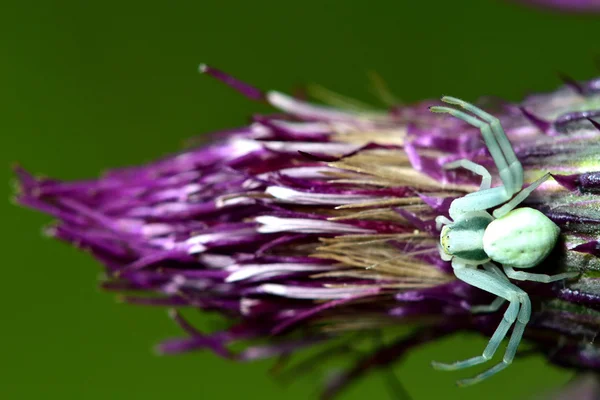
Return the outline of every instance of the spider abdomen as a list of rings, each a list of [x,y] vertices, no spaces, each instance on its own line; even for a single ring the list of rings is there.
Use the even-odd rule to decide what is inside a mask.
[[[491,222],[486,229],[483,238],[483,245],[485,253],[493,260],[501,264],[518,268],[530,268],[536,266],[547,257],[556,244],[560,230],[552,221],[539,211],[531,208],[524,207],[513,210],[506,215]]]

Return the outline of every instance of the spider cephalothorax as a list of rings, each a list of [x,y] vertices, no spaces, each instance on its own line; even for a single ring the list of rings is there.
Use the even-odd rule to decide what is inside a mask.
[[[459,106],[474,115],[448,107],[430,107],[431,112],[448,113],[480,129],[486,145],[498,169],[502,185],[491,188],[491,175],[484,167],[469,160],[460,160],[444,165],[446,169],[462,167],[483,177],[479,190],[454,200],[449,209],[450,219],[442,216],[436,217],[437,229],[441,228],[440,243],[440,256],[445,260],[451,260],[455,276],[462,281],[498,296],[490,305],[473,307],[472,312],[494,312],[508,299],[509,305],[501,322],[481,355],[465,360],[449,364],[433,362],[435,368],[445,370],[456,370],[480,364],[490,360],[514,323],[514,327],[502,362],[473,378],[459,381],[459,385],[471,385],[483,380],[507,367],[512,362],[531,314],[531,304],[527,293],[510,282],[508,278],[547,283],[575,276],[578,273],[564,273],[551,276],[514,270],[514,268],[530,268],[539,264],[553,250],[561,230],[540,211],[527,207],[515,208],[534,190],[550,177],[546,174],[523,190],[523,169],[498,119],[473,105],[453,97],[443,97],[442,101]],[[486,210],[496,208],[491,214]],[[502,264],[502,271],[495,263]]]

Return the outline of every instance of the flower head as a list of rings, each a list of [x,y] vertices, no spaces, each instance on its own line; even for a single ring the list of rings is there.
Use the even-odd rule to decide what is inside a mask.
[[[600,0],[522,0],[523,3],[527,3],[536,6],[564,12],[581,13],[595,13],[600,12]]]
[[[229,329],[205,334],[194,328],[178,310],[170,314],[188,335],[163,342],[158,349],[167,354],[207,348],[226,358],[245,360],[288,355],[300,348],[324,344],[324,356],[339,354],[351,347],[343,338],[350,332],[353,343],[386,327],[408,328],[393,342],[380,344],[343,374],[328,382],[324,395],[331,396],[371,368],[395,362],[412,347],[458,331],[473,330],[491,334],[503,313],[471,314],[470,307],[490,301],[490,295],[454,279],[449,263],[440,259],[435,217],[446,214],[452,200],[478,189],[478,178],[463,170],[443,170],[444,164],[464,157],[495,170],[478,130],[457,119],[427,111],[433,101],[379,111],[323,107],[277,92],[264,93],[211,67],[201,66],[203,72],[221,80],[254,100],[269,102],[279,113],[255,116],[252,125],[216,134],[211,144],[192,148],[147,165],[112,171],[95,180],[72,182],[35,178],[19,168],[19,204],[53,215],[57,221],[46,233],[90,252],[106,267],[105,289],[122,292],[136,291],[139,295],[123,295],[131,303],[215,311],[232,319]],[[488,98],[478,104],[499,117],[525,169],[525,182],[531,182],[550,171],[555,179],[544,183],[525,203],[540,210],[561,227],[560,244],[538,270],[581,271],[582,277],[565,285],[523,284],[534,301],[534,314],[525,336],[554,363],[581,369],[600,369],[600,352],[592,339],[600,327],[599,243],[600,139],[600,79],[583,82],[570,81],[553,93],[530,96],[519,105]],[[231,344],[242,342],[244,348],[234,350]]]

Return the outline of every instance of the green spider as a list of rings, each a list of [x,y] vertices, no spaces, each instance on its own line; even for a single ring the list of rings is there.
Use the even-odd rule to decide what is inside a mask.
[[[433,112],[450,114],[480,129],[482,136],[499,172],[502,186],[491,188],[491,176],[487,169],[469,160],[461,160],[444,165],[445,169],[464,168],[482,177],[480,189],[452,201],[449,211],[450,219],[440,216],[436,218],[437,229],[441,228],[440,243],[440,255],[443,260],[452,261],[453,270],[457,278],[469,284],[498,296],[491,304],[472,308],[472,312],[495,312],[508,299],[509,305],[502,320],[481,355],[449,364],[433,362],[433,367],[440,370],[457,370],[481,364],[491,359],[514,323],[514,327],[502,361],[491,368],[472,378],[458,381],[458,386],[466,386],[478,383],[504,369],[512,362],[531,314],[531,303],[527,293],[510,282],[509,278],[517,280],[548,283],[576,276],[579,273],[564,273],[551,276],[547,275],[517,271],[513,268],[533,268],[547,257],[556,244],[561,229],[542,213],[532,208],[515,208],[551,175],[546,174],[523,190],[523,169],[498,119],[473,105],[454,97],[442,97],[443,102],[459,106],[472,114],[448,107],[434,106],[429,109]],[[485,210],[497,207],[491,215]],[[502,265],[503,272],[494,262]]]

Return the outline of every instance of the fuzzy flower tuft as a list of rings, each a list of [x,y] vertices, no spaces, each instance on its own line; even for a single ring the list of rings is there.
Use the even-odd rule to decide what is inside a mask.
[[[497,173],[478,130],[455,118],[427,111],[436,100],[376,112],[351,105],[345,109],[321,106],[277,92],[263,92],[206,65],[200,69],[252,99],[269,103],[279,112],[255,117],[251,125],[216,134],[211,144],[193,148],[146,165],[110,171],[99,179],[71,182],[36,178],[18,167],[20,187],[17,203],[55,216],[56,222],[46,233],[88,251],[106,267],[105,289],[122,293],[129,303],[167,307],[187,335],[162,342],[158,351],[169,354],[208,349],[225,358],[244,361],[273,357],[285,360],[300,348],[322,346],[316,357],[329,358],[351,352],[353,344],[370,340],[384,328],[400,327],[402,331],[393,340],[380,342],[342,373],[327,382],[323,397],[328,399],[369,370],[396,362],[413,347],[459,331],[478,331],[489,337],[503,313],[471,314],[470,307],[491,302],[490,295],[456,280],[448,262],[441,260],[437,247],[440,233],[434,224],[437,215],[447,215],[451,200],[479,189],[478,178],[463,170],[444,170],[443,164],[466,157]],[[543,212],[561,228],[560,240],[554,252],[535,272],[577,271],[581,278],[551,285],[528,282],[520,284],[532,297],[534,314],[525,332],[532,351],[543,353],[555,364],[578,369],[600,370],[600,350],[593,340],[600,327],[600,157],[600,79],[582,82],[571,81],[552,93],[529,96],[520,105],[487,98],[477,104],[499,117],[525,170],[526,184],[549,172],[555,178],[547,181],[523,203]],[[181,313],[184,308],[217,312],[231,319],[230,328],[220,332],[201,332]]]

